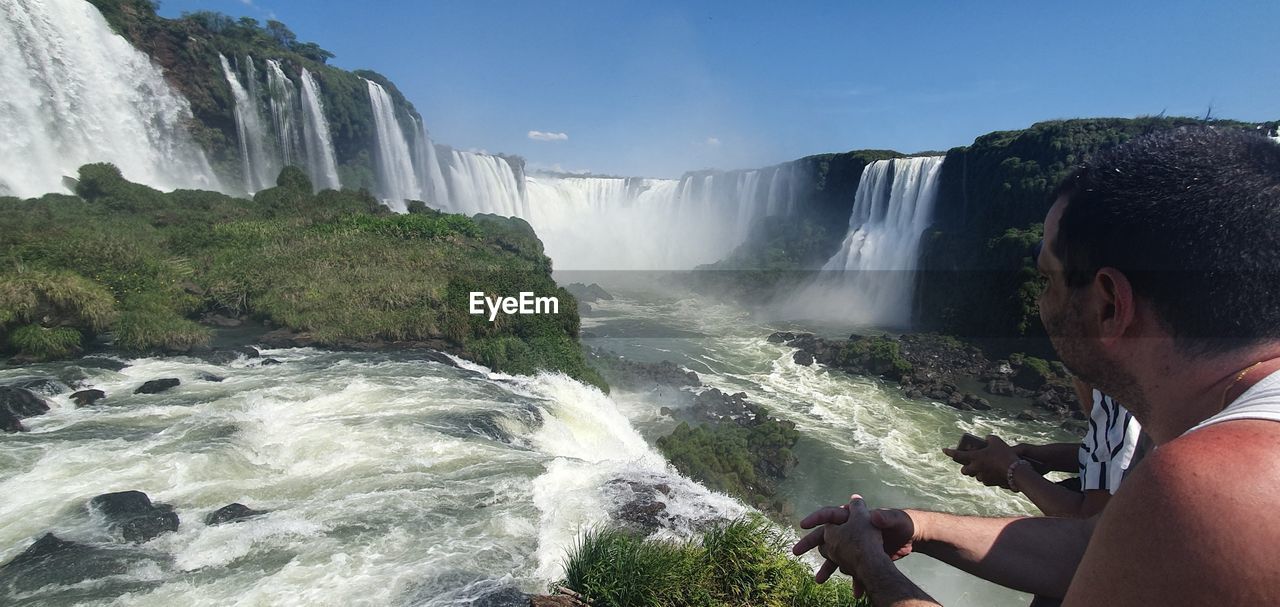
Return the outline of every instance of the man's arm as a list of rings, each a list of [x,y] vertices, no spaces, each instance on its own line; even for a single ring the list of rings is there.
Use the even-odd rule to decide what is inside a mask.
[[[1042,518],[979,518],[913,510],[906,511],[916,529],[914,549],[981,578],[1013,589],[1053,598],[1064,596],[1089,543],[1096,519]]]
[[[1110,492],[1103,490],[1087,490],[1082,493],[1069,489],[1051,481],[1040,475],[1029,466],[1023,465],[1014,470],[1014,486],[1021,492],[1047,516],[1075,518],[1088,518],[1099,514],[1107,503],[1111,496]]]

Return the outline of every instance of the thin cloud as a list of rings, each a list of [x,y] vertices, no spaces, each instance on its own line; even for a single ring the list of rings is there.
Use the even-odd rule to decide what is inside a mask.
[[[721,145],[721,140],[715,136],[711,136],[705,140],[705,144],[713,147]]]
[[[530,140],[539,141],[564,141],[569,139],[568,135],[563,132],[545,132],[534,130],[530,130],[527,135]]]

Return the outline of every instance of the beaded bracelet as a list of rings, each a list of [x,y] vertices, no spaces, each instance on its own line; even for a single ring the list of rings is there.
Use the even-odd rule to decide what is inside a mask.
[[[1011,491],[1016,493],[1020,491],[1015,487],[1014,476],[1017,467],[1022,464],[1030,464],[1027,460],[1019,458],[1010,464],[1007,471],[1007,488]]]

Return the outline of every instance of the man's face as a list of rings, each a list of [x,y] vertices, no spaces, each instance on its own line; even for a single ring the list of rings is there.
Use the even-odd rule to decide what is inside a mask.
[[[1067,284],[1063,264],[1054,253],[1059,223],[1067,200],[1063,197],[1057,200],[1048,213],[1044,226],[1044,243],[1036,260],[1037,268],[1047,283],[1038,300],[1041,319],[1060,358],[1080,378],[1096,387],[1100,385],[1108,374],[1104,357],[1086,322],[1085,314],[1088,289],[1072,289]]]

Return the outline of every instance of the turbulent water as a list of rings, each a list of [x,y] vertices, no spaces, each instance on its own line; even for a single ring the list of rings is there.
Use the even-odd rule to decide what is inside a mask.
[[[122,38],[114,34],[94,6],[79,0],[6,0],[0,3],[0,91],[0,195],[35,196],[65,189],[61,178],[76,175],[80,165],[93,162],[113,162],[127,178],[165,189],[181,187],[220,189],[201,149],[193,143],[184,126],[192,118],[188,103],[168,87],[159,68]]]
[[[88,367],[45,365],[0,371],[0,384],[32,377],[57,378],[52,412],[25,421],[31,432],[0,437],[0,556],[6,562],[48,530],[66,539],[123,549],[132,566],[124,573],[74,583],[53,576],[46,587],[0,597],[5,604],[221,605],[234,603],[311,604],[469,605],[476,597],[540,591],[562,574],[561,558],[581,530],[605,522],[633,494],[624,480],[670,484],[671,496],[657,495],[674,519],[659,535],[686,538],[707,521],[740,515],[748,509],[728,496],[714,494],[672,472],[649,444],[673,424],[657,410],[667,402],[651,393],[616,392],[611,398],[562,376],[510,377],[467,364],[457,369],[404,354],[337,353],[300,349],[264,352],[284,363],[267,367],[247,359],[220,366],[190,358],[134,359],[120,372]],[[1028,512],[1025,501],[962,478],[937,450],[967,430],[1043,440],[1058,436],[1054,427],[1007,421],[1004,415],[957,411],[941,405],[903,401],[880,383],[793,364],[790,349],[764,341],[767,331],[735,308],[687,298],[631,293],[612,302],[600,302],[584,323],[592,342],[639,360],[674,360],[698,372],[707,385],[746,393],[801,428],[800,467],[783,487],[799,513],[862,491],[873,504],[913,505],[979,513]],[[86,511],[85,503],[97,493],[137,489],[177,508],[181,528],[134,549],[116,544]],[[922,556],[907,560],[907,570],[949,605],[1019,605],[1025,598],[948,571]],[[238,523],[211,527],[202,522],[204,514],[234,501],[271,513]],[[110,395],[96,407],[74,409],[68,384],[92,384]],[[161,377],[179,377],[180,387],[160,395],[131,395],[140,382]],[[206,373],[227,378],[220,383],[201,378]]]
[[[826,262],[821,272],[808,287],[799,291],[785,306],[794,317],[815,318],[835,318],[861,325],[887,327],[908,327],[910,323],[920,238],[931,223],[944,156],[931,156],[880,160],[867,165],[861,177],[851,212],[848,231],[838,251]]]

